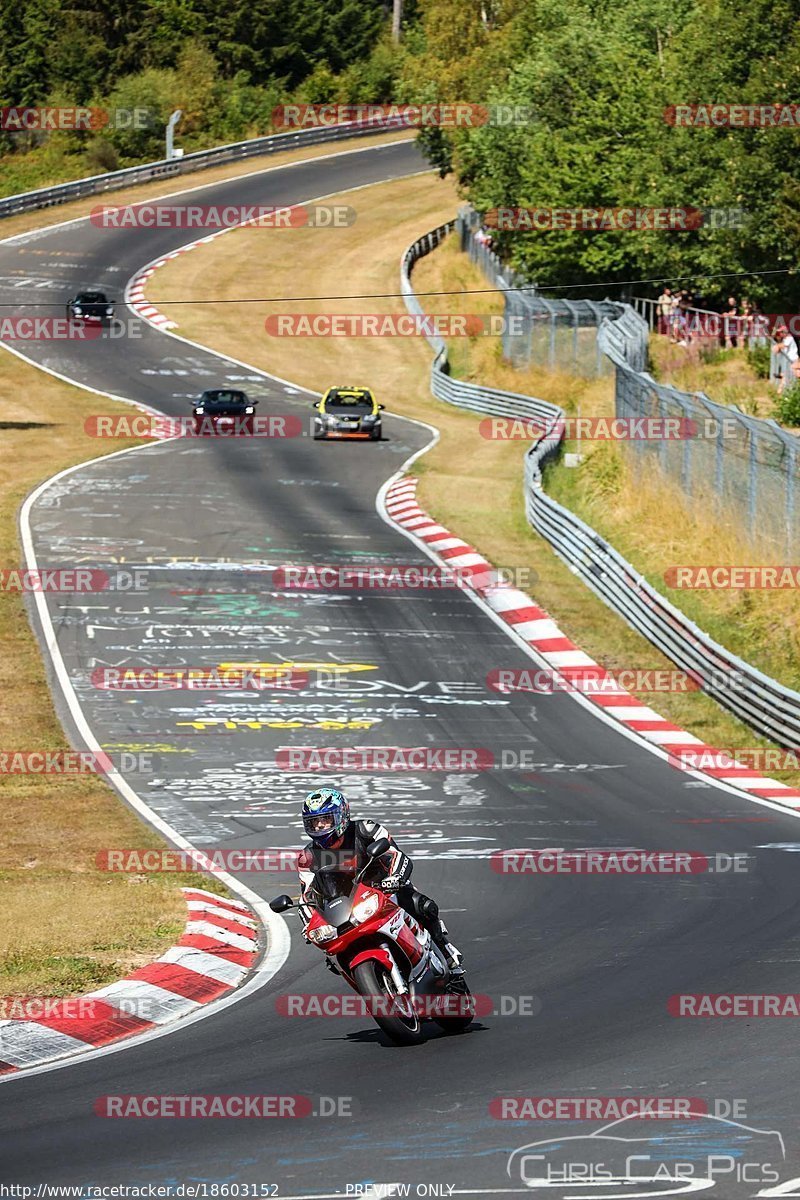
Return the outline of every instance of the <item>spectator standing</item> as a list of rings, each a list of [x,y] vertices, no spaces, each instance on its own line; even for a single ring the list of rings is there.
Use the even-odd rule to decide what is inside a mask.
[[[796,340],[785,325],[780,325],[775,328],[774,337],[775,344],[773,350],[778,357],[778,393],[782,394],[788,385],[791,386],[797,376],[800,369],[800,357]]]
[[[677,326],[677,345],[687,347],[691,344],[691,333],[689,325],[690,315],[689,311],[690,307],[690,295],[686,289],[682,289],[678,295]]]
[[[729,296],[727,306],[723,313],[724,343],[725,348],[736,348],[738,344],[737,338],[739,309],[735,297]]]
[[[670,320],[672,311],[673,298],[671,289],[665,286],[661,294],[658,296],[656,309],[657,313],[657,327],[660,334],[665,335],[669,333]]]
[[[678,341],[680,332],[680,323],[681,319],[680,302],[681,297],[679,292],[672,293],[671,309],[669,317],[670,341],[674,343]]]

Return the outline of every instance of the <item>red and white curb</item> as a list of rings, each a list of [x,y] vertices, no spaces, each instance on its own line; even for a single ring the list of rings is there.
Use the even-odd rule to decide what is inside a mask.
[[[259,955],[258,926],[247,904],[200,889],[183,889],[190,917],[179,941],[157,960],[131,973],[128,977],[77,998],[44,1004],[45,1014],[34,1020],[9,1018],[0,1021],[0,1075],[6,1075],[112,1043],[189,1016],[204,1005],[242,985]]]
[[[800,791],[749,768],[732,766],[730,756],[674,725],[617,683],[614,677],[564,635],[554,620],[523,592],[507,585],[496,585],[497,571],[477,550],[439,524],[421,509],[416,499],[417,479],[403,476],[389,487],[385,496],[385,511],[395,524],[418,539],[448,567],[457,570],[484,602],[564,680],[566,685],[640,737],[666,751],[678,767],[682,752],[701,765],[681,768],[740,789],[756,797],[776,801],[790,808],[800,809]]]
[[[207,236],[187,244],[142,268],[130,281],[126,290],[125,301],[135,312],[153,326],[159,329],[166,330],[177,328],[177,324],[146,299],[144,290],[151,276],[170,261],[195,248],[200,245],[208,243],[224,233],[230,232],[230,228],[225,227]]]

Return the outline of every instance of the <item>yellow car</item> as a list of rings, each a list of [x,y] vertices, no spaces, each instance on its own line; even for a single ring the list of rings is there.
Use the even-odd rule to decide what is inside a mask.
[[[321,400],[315,403],[317,413],[314,419],[314,440],[343,439],[380,440],[382,435],[381,412],[384,406],[377,403],[372,392],[368,388],[356,386],[349,387],[337,386],[328,389]]]

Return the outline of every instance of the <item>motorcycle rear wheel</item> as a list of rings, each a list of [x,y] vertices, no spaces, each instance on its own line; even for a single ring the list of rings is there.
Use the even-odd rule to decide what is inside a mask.
[[[384,1002],[389,1002],[394,1014],[375,1012],[371,1014],[379,1028],[394,1042],[399,1045],[421,1044],[425,1039],[419,1016],[411,1007],[407,1016],[397,1011],[398,1003],[404,998],[398,996],[390,973],[378,963],[367,961],[360,964],[355,968],[354,975],[360,995]]]

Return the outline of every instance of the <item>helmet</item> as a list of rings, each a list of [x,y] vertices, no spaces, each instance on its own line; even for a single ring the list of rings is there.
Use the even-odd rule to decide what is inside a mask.
[[[303,802],[302,813],[304,829],[313,842],[322,848],[330,847],[342,837],[350,822],[350,813],[349,802],[342,792],[333,788],[321,788],[308,794]]]

